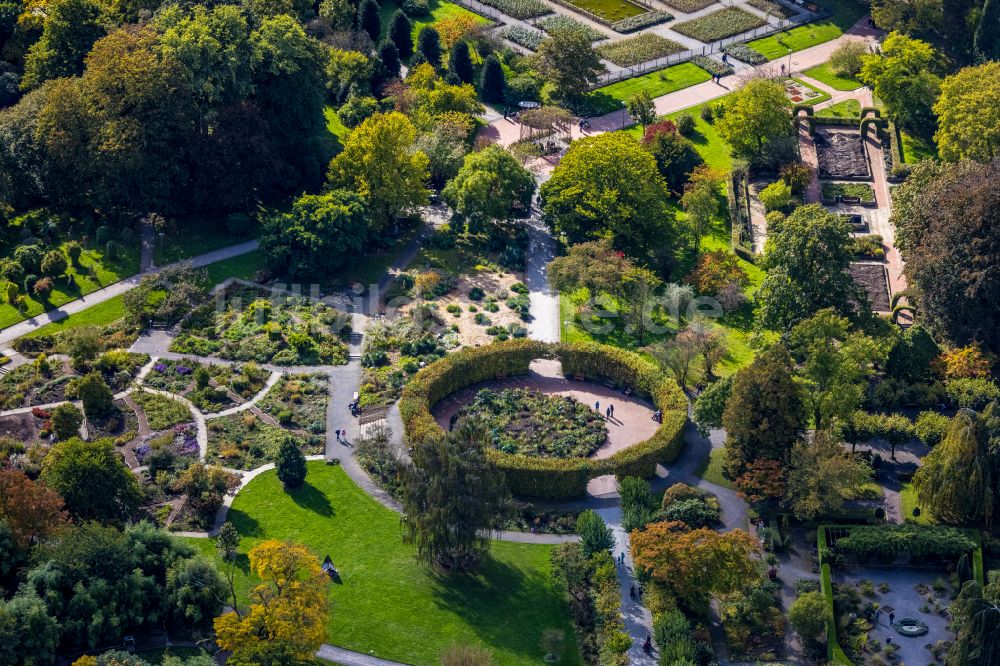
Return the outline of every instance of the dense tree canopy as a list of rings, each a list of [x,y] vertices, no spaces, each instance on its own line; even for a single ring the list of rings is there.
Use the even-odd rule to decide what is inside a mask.
[[[543,39],[536,50],[537,66],[542,75],[554,86],[557,96],[562,99],[571,100],[586,92],[604,70],[599,57],[592,47],[591,40],[584,31],[567,28],[549,30],[547,38]]]
[[[413,150],[417,132],[410,120],[400,112],[374,114],[351,132],[343,151],[330,162],[328,180],[332,186],[355,190],[368,202],[372,231],[380,232],[397,217],[415,207],[427,203],[428,159],[424,153]]]
[[[260,239],[261,247],[271,265],[287,273],[289,277],[300,280],[328,274],[341,268],[364,249],[368,234],[365,203],[359,195],[342,190],[333,190],[317,195],[304,195],[295,200],[290,211],[271,214],[265,218]]]
[[[898,122],[914,131],[926,134],[934,125],[933,105],[939,93],[940,83],[939,70],[939,57],[930,44],[893,31],[883,42],[880,54],[865,56],[858,78],[873,89],[876,96],[885,104],[888,111]]]
[[[1000,61],[991,61],[975,67],[967,67],[944,79],[941,85],[941,94],[933,108],[938,117],[938,131],[935,138],[941,157],[947,160],[972,159],[985,162],[1000,155]]]
[[[668,195],[666,185],[658,171],[655,159],[634,139],[622,133],[612,132],[575,141],[541,188],[542,209],[546,221],[558,234],[564,234],[571,243],[609,237],[616,248],[634,255],[647,248],[654,237],[657,245],[669,244],[672,216],[666,205]]]
[[[854,318],[867,311],[867,298],[847,270],[852,258],[850,229],[846,222],[816,203],[797,208],[789,217],[772,226],[769,231],[762,264],[768,273],[757,295],[760,306],[758,316],[765,326],[784,331],[823,308],[833,308],[837,313]]]
[[[736,374],[721,422],[727,431],[726,452],[727,467],[732,478],[739,476],[754,461],[762,459],[786,462],[793,445],[798,442],[805,424],[806,414],[800,388],[794,380],[792,359],[783,347],[775,345],[757,356],[752,363]]]
[[[445,199],[454,210],[463,215],[472,223],[481,224],[506,220],[517,206],[523,212],[529,208],[535,189],[535,180],[531,172],[524,168],[512,154],[498,146],[490,146],[483,150],[468,154],[455,178],[451,180],[442,192]]]
[[[906,262],[905,273],[910,285],[916,289],[921,321],[934,332],[960,345],[979,340],[987,350],[1000,350],[1000,275],[1000,189],[997,184],[1000,173],[1000,160],[996,159],[986,164],[964,161],[954,165],[936,166],[929,162],[918,165],[910,179],[899,188],[898,205],[894,205],[892,220],[897,229],[897,243]]]
[[[113,522],[124,522],[133,514],[139,502],[140,492],[135,475],[128,469],[120,455],[115,452],[112,441],[107,439],[90,442],[85,442],[76,437],[53,446],[44,460],[41,477],[47,486],[63,497],[70,512],[80,519]]]
[[[785,156],[793,129],[790,105],[782,85],[773,80],[758,78],[750,81],[742,88],[729,96],[725,105],[725,113],[716,123],[719,133],[732,148],[733,155],[757,163],[771,163]]]

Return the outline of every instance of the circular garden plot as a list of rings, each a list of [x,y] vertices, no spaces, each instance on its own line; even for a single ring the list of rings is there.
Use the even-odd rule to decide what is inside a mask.
[[[487,453],[504,474],[514,495],[548,498],[570,497],[585,494],[589,480],[606,475],[654,476],[657,464],[673,462],[682,450],[687,401],[675,382],[636,354],[597,344],[576,345],[543,343],[531,340],[519,340],[460,350],[422,369],[405,388],[399,406],[407,442],[411,447],[439,437],[463,413],[477,413],[494,422],[497,447]],[[528,373],[533,360],[558,360],[564,377]],[[594,435],[590,443],[560,444],[562,435],[572,431],[579,436]],[[609,435],[607,445],[592,449],[601,422]],[[607,405],[615,404],[615,416],[605,419]],[[654,408],[662,413],[662,422],[652,420]],[[529,434],[549,443],[542,446]],[[482,388],[491,390],[479,398]]]
[[[568,396],[548,395],[539,391],[523,388],[506,388],[499,391],[487,388],[478,391],[473,401],[460,408],[450,419],[451,423],[470,417],[479,417],[492,430],[494,445],[498,450],[511,454],[557,458],[588,457],[604,444],[607,438],[607,429],[603,418],[593,409]]]

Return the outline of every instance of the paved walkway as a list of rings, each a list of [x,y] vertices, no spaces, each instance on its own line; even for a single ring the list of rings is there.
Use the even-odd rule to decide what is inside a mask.
[[[0,347],[4,347],[14,340],[25,335],[46,324],[62,320],[71,315],[125,293],[138,285],[144,274],[139,273],[75,300],[6,328],[0,331]],[[214,263],[252,252],[258,248],[258,242],[254,240],[213,251],[188,260],[196,269]],[[161,269],[153,269],[154,273]]]
[[[654,102],[657,115],[665,115],[716,99],[738,89],[749,73],[744,71],[723,78],[717,83],[709,81],[655,98]],[[872,41],[876,35],[867,22],[867,18],[863,18],[843,35],[835,39],[791,54],[791,71],[797,73],[827,61],[834,50],[846,41]],[[575,124],[571,130],[571,137],[578,138],[622,129],[635,123],[624,109],[590,119],[591,127],[583,132]],[[513,120],[499,119],[480,129],[480,136],[505,146],[520,140],[520,124]],[[755,72],[778,74],[779,67],[788,60],[783,58],[754,68]]]

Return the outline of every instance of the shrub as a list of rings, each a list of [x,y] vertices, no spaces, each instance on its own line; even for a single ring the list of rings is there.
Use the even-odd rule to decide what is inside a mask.
[[[869,55],[869,51],[867,46],[864,42],[851,40],[845,41],[833,51],[830,57],[829,62],[831,68],[837,76],[848,77],[853,77],[861,70],[863,56]]]
[[[403,0],[401,7],[402,10],[407,16],[412,17],[426,16],[429,12],[429,0]]]
[[[539,42],[546,36],[540,31],[531,29],[519,24],[512,24],[506,26],[498,32],[500,36],[528,49],[533,51],[537,50]]]
[[[52,426],[52,430],[58,440],[64,440],[71,437],[78,436],[80,427],[83,421],[83,416],[79,409],[70,403],[64,403],[54,408],[50,415]]]
[[[547,32],[572,29],[580,31],[592,41],[597,41],[605,38],[605,34],[598,30],[590,26],[568,16],[563,14],[552,14],[552,15],[536,20],[535,25]]]
[[[676,124],[678,133],[689,138],[694,132],[696,125],[694,116],[689,113],[684,113],[677,117]]]
[[[596,50],[600,56],[622,67],[628,67],[684,51],[685,47],[678,43],[652,33],[643,33],[634,37],[599,46]]]
[[[767,57],[744,44],[734,44],[723,48],[724,52],[740,61],[750,65],[760,65],[768,62]]]
[[[78,241],[71,241],[66,244],[65,251],[70,261],[75,265],[77,265],[82,254],[82,247]]]
[[[952,405],[960,407],[973,409],[978,411],[983,409],[990,402],[1000,398],[1000,390],[993,381],[982,378],[960,378],[947,381],[945,387],[947,395]]]
[[[942,440],[948,429],[951,420],[946,416],[937,412],[929,411],[923,411],[918,416],[915,422],[915,433],[918,438],[929,446],[935,446]]]
[[[473,287],[469,292],[469,298],[474,301],[480,301],[484,298],[485,294],[481,288],[477,287]]]
[[[705,56],[692,56],[691,62],[711,74],[717,76],[725,76],[734,73],[734,68],[729,65]],[[711,122],[712,106],[707,104],[702,107],[702,116],[707,122]]]
[[[758,197],[767,212],[786,209],[790,204],[792,195],[790,186],[782,179],[772,183],[759,192]]]
[[[727,7],[717,11],[701,16],[693,20],[674,25],[671,29],[681,34],[708,43],[752,30],[765,24],[764,20],[756,15],[736,7]]]
[[[43,300],[47,299],[54,287],[54,281],[49,277],[44,277],[34,282],[32,289],[33,293],[39,298]]]
[[[700,499],[687,499],[673,502],[663,512],[663,516],[666,520],[683,522],[694,529],[714,524],[719,521],[719,509]]]
[[[585,510],[578,515],[576,522],[576,531],[580,535],[582,548],[588,557],[600,552],[607,552],[611,550],[615,542],[611,531],[601,517],[592,510]]]
[[[307,471],[305,457],[299,448],[294,437],[285,437],[281,443],[275,459],[276,474],[286,488],[290,489],[300,487],[305,480]]]
[[[49,277],[57,277],[63,275],[66,271],[68,267],[68,263],[64,254],[59,250],[51,250],[44,255],[41,264],[41,269],[43,274]]]

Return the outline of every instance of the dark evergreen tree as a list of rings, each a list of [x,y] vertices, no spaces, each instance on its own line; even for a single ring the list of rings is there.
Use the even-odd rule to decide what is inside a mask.
[[[414,52],[412,36],[412,25],[409,19],[402,11],[397,11],[393,16],[390,23],[388,31],[388,37],[396,47],[401,59],[408,59]]]
[[[399,77],[401,64],[399,52],[393,42],[386,38],[379,46],[377,52],[381,65],[381,76],[382,80],[387,81]]]
[[[417,45],[417,50],[427,59],[425,60],[436,68],[440,66],[441,60],[441,52],[440,35],[433,27],[425,26],[418,32]]]
[[[281,444],[275,460],[275,466],[277,475],[287,490],[299,487],[304,483],[306,476],[306,462],[305,457],[293,438],[287,436]]]
[[[504,101],[506,81],[502,66],[497,58],[492,53],[485,58],[480,80],[480,86],[483,99],[488,102],[495,103],[500,103]]]
[[[381,29],[381,25],[379,15],[379,6],[376,0],[364,0],[360,6],[357,15],[358,19],[358,28],[368,34],[373,41],[378,40]]]
[[[455,74],[463,83],[472,83],[474,76],[474,70],[470,54],[468,43],[463,40],[456,43],[452,48],[449,57],[449,70]]]

